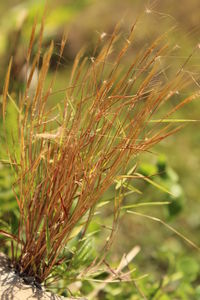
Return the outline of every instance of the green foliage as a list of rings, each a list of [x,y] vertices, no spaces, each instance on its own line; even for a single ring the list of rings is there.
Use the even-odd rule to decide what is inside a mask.
[[[63,263],[59,265],[54,267],[52,274],[52,278],[58,278],[56,277],[63,278],[57,282],[55,286],[51,284],[51,290],[54,290],[58,293],[64,296],[70,296],[67,287],[69,286],[78,280],[83,283],[83,287],[81,283],[81,285],[84,292],[89,292],[88,287],[88,282],[84,280],[84,271],[94,260],[97,256],[95,250],[93,237],[87,235],[82,240],[81,232],[77,235],[69,242],[67,247],[63,251],[60,256],[62,260],[64,257]],[[48,282],[51,282],[51,277],[46,283],[48,287]],[[83,271],[83,277],[79,276]]]
[[[180,258],[177,262],[177,271],[179,271],[182,273],[184,280],[188,282],[188,283],[192,282],[196,279],[198,275],[200,270],[199,265],[199,264],[194,258],[185,256],[186,257]]]
[[[167,159],[163,156],[161,156],[158,161],[157,164],[158,174],[160,174],[160,181],[168,188],[172,195],[168,195],[167,200],[171,201],[170,202],[170,205],[168,207],[169,218],[175,217],[175,216],[181,212],[184,206],[185,202],[185,197],[183,189],[179,181],[179,177],[177,173],[167,164]]]
[[[8,155],[7,150],[9,148],[14,156],[19,158],[19,146],[16,142],[17,136],[17,123],[18,113],[15,106],[12,101],[9,101],[7,109],[8,107],[6,118],[7,124],[4,132],[3,127],[3,121],[0,122],[0,199],[1,211],[7,212],[17,207],[18,206],[15,197],[12,187],[14,180],[14,173],[11,167],[12,163]]]
[[[6,118],[8,122],[7,123],[5,131],[3,129],[3,122],[1,119],[0,126],[0,229],[11,232],[12,234],[16,234],[18,229],[19,213],[18,205],[16,199],[15,193],[19,193],[17,188],[14,193],[13,189],[13,185],[15,181],[15,177],[7,151],[8,146],[16,157],[19,155],[19,146],[16,142],[17,132],[17,123],[18,113],[14,104],[12,100],[8,104],[8,108]],[[0,239],[4,245],[4,252],[9,255],[11,254],[10,242],[3,242],[1,235]]]
[[[170,204],[167,207],[168,215],[169,219],[176,217],[183,210],[186,200],[183,188],[180,183],[178,174],[175,171],[169,164],[165,155],[160,155],[158,158],[156,163],[141,163],[139,170],[140,173],[148,178],[152,178],[153,181],[147,181],[148,184],[157,184],[160,189],[166,189],[167,193],[165,195],[165,201],[169,201]]]

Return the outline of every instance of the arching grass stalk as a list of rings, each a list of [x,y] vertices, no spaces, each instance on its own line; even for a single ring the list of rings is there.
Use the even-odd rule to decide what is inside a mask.
[[[25,89],[15,104],[18,112],[18,133],[12,145],[20,148],[18,152],[8,147],[10,162],[16,173],[17,179],[15,185],[20,191],[16,194],[20,215],[18,230],[16,235],[1,230],[1,234],[12,239],[12,262],[19,272],[35,278],[40,284],[46,280],[56,265],[62,264],[64,259],[60,254],[71,238],[72,231],[82,219],[82,230],[84,234],[91,219],[95,206],[105,192],[113,183],[118,176],[126,171],[129,163],[139,155],[175,132],[180,128],[162,121],[167,119],[178,109],[195,98],[197,94],[184,99],[161,117],[158,122],[151,122],[163,103],[172,101],[176,91],[185,88],[189,82],[179,71],[174,78],[154,84],[154,79],[159,77],[161,69],[157,59],[166,53],[165,35],[156,39],[150,46],[133,57],[128,68],[123,68],[123,59],[127,53],[134,45],[134,26],[130,29],[130,34],[121,45],[119,50],[116,44],[119,40],[119,26],[117,25],[112,35],[103,42],[101,36],[92,57],[85,57],[82,51],[77,55],[72,68],[70,81],[66,85],[62,103],[54,107],[51,103],[51,95],[55,94],[54,86],[56,81],[57,68],[51,82],[47,88],[45,83],[54,49],[53,41],[42,57],[41,65],[41,54],[43,31],[42,24],[38,40],[35,36],[36,25],[34,25],[26,58],[28,72]],[[12,61],[11,59],[5,82],[3,96],[3,113],[4,123],[6,128],[6,103],[12,99],[8,91],[10,74],[12,73]],[[29,91],[35,68],[39,68],[39,76],[34,95],[30,98]],[[65,35],[61,43],[58,65],[62,56],[67,39]],[[37,53],[33,54],[33,46],[37,43]],[[116,203],[116,211],[120,203]]]

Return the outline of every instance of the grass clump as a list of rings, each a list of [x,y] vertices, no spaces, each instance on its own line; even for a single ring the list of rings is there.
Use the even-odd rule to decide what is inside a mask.
[[[159,79],[162,71],[158,62],[160,55],[164,56],[168,50],[165,42],[166,36],[159,37],[146,49],[144,49],[134,57],[127,69],[123,68],[123,59],[129,51],[133,51],[134,31],[135,23],[131,29],[130,33],[124,41],[119,43],[120,26],[118,24],[111,36],[101,35],[91,57],[85,57],[81,50],[74,61],[70,79],[62,91],[55,91],[56,76],[67,39],[65,34],[61,42],[58,63],[52,80],[48,86],[45,84],[54,50],[53,40],[42,56],[43,23],[38,37],[36,37],[36,23],[32,30],[29,47],[26,56],[27,75],[24,90],[16,102],[9,92],[9,82],[12,71],[12,58],[9,65],[5,81],[2,106],[4,125],[6,136],[7,108],[9,102],[13,104],[17,112],[17,129],[13,138],[7,137],[7,151],[10,163],[15,171],[16,177],[14,188],[19,210],[18,228],[16,233],[0,230],[2,235],[11,239],[12,259],[13,264],[20,274],[34,278],[37,283],[44,283],[56,268],[63,264],[66,259],[65,246],[71,241],[75,227],[80,226],[80,239],[84,237],[95,210],[95,206],[109,187],[116,181],[123,180],[128,168],[135,163],[139,154],[149,150],[153,146],[177,131],[181,127],[174,127],[174,122],[165,122],[175,111],[198,96],[198,94],[190,95],[161,116],[161,106],[166,102],[173,101],[173,96],[188,85],[188,79],[183,76],[181,70],[171,79],[164,81]],[[30,93],[31,83],[36,69],[40,70],[34,93]],[[117,221],[121,201],[123,197],[115,197],[115,207],[114,220]],[[51,102],[51,96],[63,92],[63,100],[54,106]],[[160,119],[152,122],[153,117],[158,113]]]

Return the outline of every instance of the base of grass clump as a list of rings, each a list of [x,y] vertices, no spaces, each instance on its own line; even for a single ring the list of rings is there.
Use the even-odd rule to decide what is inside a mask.
[[[57,300],[64,299],[69,300],[76,299],[78,298],[66,298],[58,296],[52,293],[48,292],[43,288],[41,286],[37,286],[33,280],[31,283],[31,278],[23,278],[19,276],[15,270],[11,267],[11,263],[10,261],[4,254],[0,253],[0,299],[30,299],[28,300],[34,299],[38,299],[43,300],[48,299]],[[84,300],[84,298],[80,299]]]

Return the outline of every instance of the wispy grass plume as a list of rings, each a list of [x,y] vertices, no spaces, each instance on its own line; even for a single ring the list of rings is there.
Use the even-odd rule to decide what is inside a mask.
[[[25,91],[19,95],[19,99],[16,103],[18,114],[18,134],[12,145],[20,150],[16,152],[8,148],[10,162],[15,170],[17,177],[15,185],[19,191],[16,195],[20,216],[17,235],[1,231],[1,234],[14,240],[12,262],[19,272],[35,278],[39,283],[46,281],[55,266],[61,264],[63,260],[60,255],[71,238],[72,232],[82,219],[82,231],[84,235],[93,213],[95,206],[105,192],[121,174],[125,174],[128,164],[139,155],[164,139],[177,131],[180,127],[174,127],[174,122],[165,122],[175,111],[195,98],[196,94],[184,99],[161,118],[161,107],[163,103],[173,100],[174,95],[188,84],[181,72],[167,82],[159,81],[160,67],[157,59],[167,53],[166,36],[158,37],[147,49],[143,48],[131,61],[131,55],[134,44],[134,25],[131,29],[129,36],[120,43],[120,28],[118,24],[110,38],[101,36],[92,57],[85,57],[83,50],[78,53],[71,71],[71,77],[64,90],[65,95],[59,105],[52,106],[51,96],[56,94],[54,87],[56,80],[56,75],[67,39],[66,35],[62,39],[57,68],[53,78],[47,88],[46,80],[54,48],[53,40],[42,57],[41,54],[43,30],[43,24],[38,38],[36,38],[35,24],[32,31],[27,56],[27,75]],[[11,60],[5,81],[3,100],[3,117],[6,126],[6,103],[11,100],[8,91],[12,60]],[[33,96],[29,91],[35,69],[39,69],[38,81]],[[129,51],[130,64],[128,68],[123,67],[123,59]],[[160,110],[158,122],[152,119]],[[37,44],[37,54],[32,53]]]

